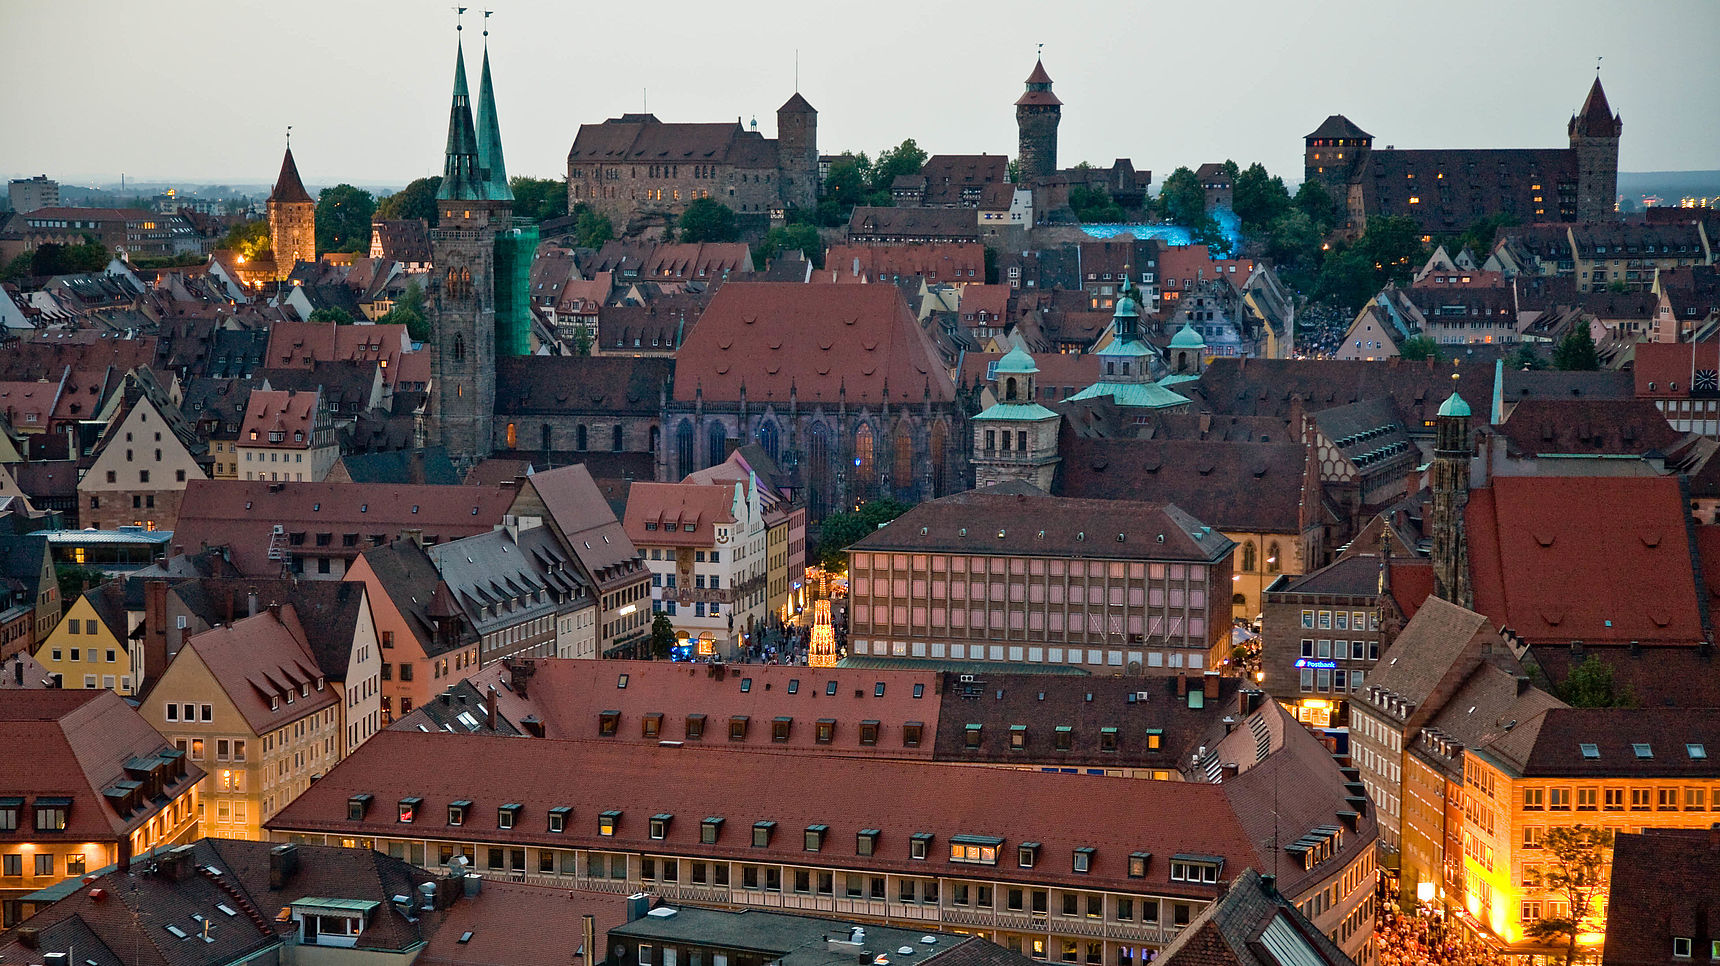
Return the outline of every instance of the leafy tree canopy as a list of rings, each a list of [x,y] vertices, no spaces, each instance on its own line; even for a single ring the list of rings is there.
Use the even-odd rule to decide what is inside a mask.
[[[217,247],[233,251],[248,260],[254,260],[269,252],[271,243],[269,232],[269,225],[266,219],[259,219],[234,226],[223,238]]]
[[[1169,222],[1195,228],[1205,216],[1205,194],[1195,173],[1185,165],[1174,170],[1165,180],[1158,197],[1159,210]]]
[[[1594,371],[1600,368],[1598,351],[1589,327],[1585,322],[1579,319],[1555,347],[1552,358],[1554,368],[1567,371]]]
[[[797,250],[805,254],[815,267],[822,267],[824,251],[822,241],[816,227],[807,223],[798,223],[770,229],[754,254],[755,267],[762,269],[768,263],[787,251]]]
[[[541,221],[567,214],[568,193],[566,179],[541,179],[524,176],[515,176],[509,179],[509,185],[514,195],[513,215],[535,221]]]
[[[322,252],[362,252],[369,250],[372,218],[376,210],[376,203],[368,191],[344,183],[322,190],[315,213],[318,250]]]
[[[575,233],[576,243],[579,247],[597,249],[613,238],[615,234],[613,223],[609,217],[581,203],[576,210],[576,224]]]
[[[1324,258],[1317,289],[1318,296],[1348,310],[1355,310],[1380,291],[1387,283],[1406,284],[1427,257],[1419,226],[1407,216],[1370,218],[1362,237],[1349,245],[1334,245]]]
[[[424,293],[419,281],[413,280],[408,283],[402,294],[389,311],[377,320],[380,324],[402,324],[406,326],[410,338],[418,342],[427,342],[431,334],[429,324],[424,312]]]
[[[1556,696],[1573,707],[1582,708],[1614,708],[1633,707],[1637,703],[1629,688],[1620,689],[1615,683],[1613,667],[1592,653],[1586,660],[1572,668],[1565,681],[1555,689]]]
[[[1069,204],[1077,219],[1084,223],[1114,223],[1126,221],[1128,217],[1124,209],[1102,188],[1092,188],[1082,185],[1070,189]]]
[[[338,307],[325,307],[313,310],[307,321],[312,322],[333,322],[337,324],[354,324],[356,320],[348,312]]]
[[[1407,361],[1424,361],[1429,359],[1438,360],[1442,357],[1439,345],[1429,336],[1417,336],[1409,339],[1399,346],[1399,356]]]
[[[670,657],[670,650],[676,639],[673,623],[666,613],[657,613],[652,622],[650,636],[650,649],[651,655],[654,659],[665,660]]]
[[[1238,217],[1244,232],[1263,231],[1291,208],[1291,197],[1281,177],[1270,175],[1261,163],[1256,162],[1232,176],[1232,209]]]
[[[416,218],[424,219],[431,228],[437,226],[436,196],[442,179],[439,175],[416,179],[400,191],[383,197],[377,204],[376,217],[393,220],[400,220]]]
[[[683,242],[695,243],[706,242],[733,242],[739,239],[734,210],[713,199],[702,198],[690,202],[679,219],[680,237]]]
[[[882,498],[865,504],[857,511],[833,514],[825,518],[819,529],[818,550],[820,562],[827,568],[842,568],[846,566],[845,549],[873,531],[911,509],[911,504]]]

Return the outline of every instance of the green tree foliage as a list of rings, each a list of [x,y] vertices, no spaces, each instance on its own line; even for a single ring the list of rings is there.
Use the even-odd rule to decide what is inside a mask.
[[[72,605],[88,590],[106,582],[108,575],[98,569],[74,565],[57,565],[56,574],[63,611],[69,611]]]
[[[346,311],[338,307],[325,307],[313,310],[307,321],[312,322],[333,322],[337,324],[354,324],[356,320]]]
[[[541,221],[565,215],[567,211],[568,192],[566,179],[541,179],[524,176],[515,176],[509,179],[509,185],[514,195],[513,215],[535,221]]]
[[[15,256],[0,269],[0,280],[9,281],[16,281],[27,278],[31,275],[31,271],[34,255],[34,250],[26,250]]]
[[[1553,368],[1568,371],[1594,371],[1600,368],[1597,348],[1588,324],[1579,319],[1555,347],[1552,357]]]
[[[1069,199],[1070,206],[1078,220],[1084,223],[1115,223],[1127,221],[1127,213],[1110,195],[1105,189],[1076,186],[1070,190]]]
[[[87,238],[85,242],[75,245],[64,245],[56,243],[46,243],[33,250],[22,252],[8,263],[0,276],[8,280],[102,271],[114,257],[101,245]]]
[[[576,209],[575,241],[579,247],[596,249],[614,238],[615,233],[613,223],[609,217],[582,203]]]
[[[1165,180],[1158,197],[1158,207],[1164,218],[1172,223],[1192,227],[1196,227],[1205,215],[1205,194],[1195,173],[1185,165],[1174,170]]]
[[[740,239],[734,211],[714,199],[702,198],[690,202],[679,219],[680,241],[691,243],[712,242],[732,242]]]
[[[920,173],[928,156],[926,152],[918,146],[914,139],[908,138],[895,147],[887,149],[880,153],[869,173],[868,184],[873,196],[872,205],[890,205],[890,191],[894,181],[898,176],[915,175]]]
[[[797,250],[805,254],[815,267],[823,267],[823,244],[816,227],[808,223],[802,222],[771,229],[754,253],[755,267],[762,270],[766,264],[787,251]]]
[[[1326,188],[1318,182],[1310,180],[1302,182],[1293,200],[1295,207],[1309,218],[1322,235],[1330,232],[1339,219],[1339,205]]]
[[[911,509],[911,504],[882,498],[865,504],[858,511],[833,514],[825,518],[819,528],[818,555],[821,565],[829,569],[846,569],[846,548],[875,530]]]
[[[1448,252],[1455,256],[1465,249],[1470,250],[1480,260],[1484,260],[1491,251],[1501,229],[1519,224],[1519,219],[1509,213],[1496,213],[1478,219],[1462,232],[1450,238],[1447,244]]]
[[[424,219],[431,228],[437,225],[436,196],[442,179],[439,175],[416,179],[400,191],[386,196],[380,200],[375,211],[376,217],[392,220],[400,220],[417,218]]]
[[[1291,208],[1292,199],[1281,177],[1271,176],[1262,164],[1256,162],[1234,175],[1232,210],[1240,219],[1242,231],[1250,233],[1263,232]]]
[[[1563,917],[1541,919],[1527,925],[1528,934],[1545,944],[1563,940],[1566,949],[1565,964],[1570,966],[1576,957],[1578,936],[1585,932],[1598,931],[1603,925],[1601,896],[1608,884],[1607,866],[1614,839],[1613,830],[1590,825],[1556,826],[1549,827],[1541,841],[1541,855],[1552,860],[1541,875],[1539,886],[1548,893],[1560,897],[1567,912]]]
[[[427,342],[431,335],[429,323],[424,312],[424,291],[418,280],[408,282],[401,296],[394,304],[389,311],[377,320],[379,324],[402,324],[406,326],[409,337],[417,342]]]
[[[983,249],[983,255],[985,278],[985,283],[989,285],[999,284],[1000,272],[998,261],[998,252],[993,248],[988,246]]]
[[[1257,236],[1260,246],[1267,258],[1272,261],[1281,280],[1297,291],[1310,291],[1316,282],[1323,255],[1321,245],[1325,233],[1306,212],[1298,207],[1291,207],[1273,221],[1263,236]]]
[[[1518,370],[1538,370],[1545,369],[1547,365],[1546,360],[1528,343],[1522,343],[1506,361],[1506,368]]]
[[[371,236],[371,222],[376,209],[376,203],[369,192],[344,183],[321,191],[315,214],[318,251],[324,252],[368,252]]]
[[[1556,696],[1575,708],[1622,708],[1635,706],[1637,702],[1628,687],[1622,690],[1615,684],[1613,667],[1592,653],[1586,660],[1572,668],[1565,681],[1555,689]]]
[[[1317,296],[1347,310],[1354,310],[1378,293],[1387,283],[1406,284],[1427,257],[1419,226],[1409,217],[1372,217],[1361,239],[1347,245],[1335,245],[1325,256],[1317,286]]]
[[[595,341],[591,327],[584,325],[580,325],[573,331],[573,342],[571,348],[575,356],[590,356]]]
[[[824,186],[824,194],[817,211],[816,219],[818,224],[829,227],[845,224],[854,205],[864,203],[868,192],[867,173],[872,165],[865,154],[844,153],[831,164]]]
[[[675,631],[671,620],[666,613],[658,613],[654,618],[651,625],[650,640],[650,653],[653,659],[664,660],[670,658],[670,650],[676,640]]]
[[[1429,359],[1438,360],[1442,358],[1439,346],[1430,336],[1417,336],[1406,340],[1399,348],[1399,356],[1407,361],[1424,361]]]
[[[175,255],[149,256],[131,256],[130,261],[131,267],[139,269],[161,269],[201,265],[206,262],[206,256],[192,252],[186,252]]]
[[[271,243],[268,222],[264,218],[233,226],[216,247],[234,252],[248,260],[269,256]]]

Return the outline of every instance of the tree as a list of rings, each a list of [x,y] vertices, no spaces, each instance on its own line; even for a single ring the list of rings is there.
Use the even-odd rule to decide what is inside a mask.
[[[34,250],[26,250],[13,257],[0,272],[0,280],[15,281],[30,277],[34,255]]]
[[[734,211],[721,203],[709,198],[701,198],[690,202],[679,219],[681,240],[688,243],[737,241],[739,237]]]
[[[1566,371],[1594,371],[1600,368],[1598,353],[1590,328],[1584,320],[1578,319],[1554,349],[1552,360],[1554,368]]]
[[[1605,868],[1614,840],[1613,830],[1596,826],[1577,825],[1549,827],[1541,842],[1542,850],[1553,860],[1542,874],[1540,885],[1546,892],[1560,896],[1566,909],[1564,916],[1542,918],[1526,926],[1529,936],[1548,944],[1563,938],[1566,946],[1565,966],[1572,964],[1576,954],[1578,938],[1582,933],[1594,931],[1602,926],[1598,899],[1607,882]]]
[[[315,214],[317,245],[320,252],[367,252],[370,243],[372,218],[376,210],[376,203],[369,192],[344,183],[321,191]]]
[[[73,245],[65,245],[57,243],[46,243],[29,252],[28,270],[18,277],[33,276],[39,277],[100,271],[106,267],[113,257],[104,247],[86,236],[84,243]]]
[[[1158,197],[1159,208],[1166,220],[1176,224],[1192,227],[1197,225],[1205,213],[1205,193],[1195,173],[1185,165],[1174,170],[1165,180]]]
[[[1579,708],[1623,708],[1636,706],[1634,695],[1627,686],[1621,691],[1615,684],[1613,667],[1592,653],[1586,660],[1572,668],[1564,682],[1554,689],[1557,696],[1571,706]]]
[[[541,221],[567,214],[568,193],[566,179],[541,179],[524,176],[515,176],[508,181],[514,196],[513,215],[536,221]]]
[[[880,200],[875,200],[875,204],[886,205],[890,203],[889,193],[896,177],[919,174],[928,156],[926,152],[918,146],[914,139],[908,138],[895,147],[882,151],[871,167],[868,182],[874,197],[883,196]]]
[[[1530,343],[1521,343],[1516,350],[1506,361],[1507,368],[1518,370],[1540,370],[1546,368],[1546,362]]]
[[[577,210],[575,233],[576,244],[583,248],[599,248],[614,237],[614,226],[609,217],[581,203]]]
[[[1419,226],[1409,217],[1371,217],[1362,237],[1351,244],[1336,246],[1327,254],[1322,264],[1316,297],[1352,311],[1374,296],[1388,283],[1405,284],[1410,280],[1415,269],[1426,261],[1427,255]]]
[[[574,329],[571,349],[574,355],[583,357],[590,356],[594,341],[592,330],[589,326],[579,325]]]
[[[1406,361],[1424,361],[1430,359],[1437,361],[1442,357],[1438,344],[1430,337],[1424,335],[1410,338],[1399,346],[1399,356]]]
[[[1488,256],[1501,229],[1519,224],[1519,220],[1513,215],[1506,213],[1495,213],[1478,219],[1462,232],[1451,239],[1447,250],[1454,256],[1467,249],[1483,260]]]
[[[858,511],[833,514],[825,518],[819,527],[818,555],[821,565],[829,569],[843,569],[846,565],[845,551],[851,545],[873,531],[911,509],[911,505],[894,500],[880,499],[864,504]]]
[[[673,623],[666,613],[658,613],[652,621],[650,636],[650,654],[653,659],[663,660],[669,658],[676,639]]]
[[[1317,181],[1305,180],[1299,188],[1292,202],[1296,208],[1306,214],[1319,229],[1322,235],[1330,231],[1335,225],[1339,216],[1338,205],[1324,186]]]
[[[424,312],[424,290],[418,281],[413,280],[408,282],[401,296],[394,304],[389,311],[377,320],[379,324],[401,324],[406,326],[409,337],[418,342],[427,342],[431,335],[429,324]]]
[[[1272,175],[1257,161],[1234,175],[1232,190],[1232,209],[1238,217],[1245,232],[1257,232],[1264,229],[1287,212],[1291,206],[1291,197],[1282,179]]]
[[[61,565],[56,567],[56,574],[63,611],[68,611],[75,602],[88,590],[104,583],[108,578],[107,574],[97,569],[74,565]]]
[[[1084,223],[1114,223],[1126,221],[1127,215],[1123,208],[1115,201],[1105,189],[1080,185],[1071,189],[1069,195],[1069,204],[1077,219]]]
[[[754,255],[755,267],[762,270],[766,264],[787,251],[799,250],[817,267],[821,267],[823,260],[823,248],[821,236],[813,225],[803,222],[770,229]]]
[[[425,220],[431,228],[437,225],[436,196],[442,180],[439,175],[414,180],[400,191],[386,196],[380,200],[375,213],[376,217],[393,220],[419,218]]]
[[[332,322],[338,324],[352,324],[356,321],[350,313],[338,307],[324,307],[313,310],[307,321],[312,322]]]
[[[255,260],[266,253],[270,252],[271,243],[268,222],[264,218],[233,226],[216,247],[233,251],[247,260]]]

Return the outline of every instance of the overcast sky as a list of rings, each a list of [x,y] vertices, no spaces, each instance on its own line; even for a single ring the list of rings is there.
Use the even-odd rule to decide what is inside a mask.
[[[1015,153],[1013,107],[1039,43],[1063,104],[1059,164],[1129,157],[1159,183],[1175,166],[1229,158],[1262,161],[1289,180],[1300,180],[1301,138],[1330,113],[1344,113],[1384,147],[1558,147],[1603,55],[1603,78],[1612,106],[1624,116],[1621,171],[1720,169],[1720,89],[1711,67],[1720,14],[1717,0],[1515,0],[1451,0],[1430,6],[1379,0],[1235,0],[1221,4],[1191,0],[872,0],[848,5],[787,0],[600,2],[492,0],[493,68],[509,173],[557,178],[578,125],[639,109],[648,88],[649,109],[666,122],[758,117],[761,131],[774,136],[775,110],[794,90],[795,50],[800,50],[800,90],[819,111],[821,151],[876,150],[911,136],[930,152]],[[246,183],[272,181],[287,124],[307,183],[397,184],[440,171],[455,40],[453,9],[433,0],[0,0],[0,175],[48,174],[68,183],[108,184],[119,179]],[[469,67],[476,90],[482,16],[466,15]]]

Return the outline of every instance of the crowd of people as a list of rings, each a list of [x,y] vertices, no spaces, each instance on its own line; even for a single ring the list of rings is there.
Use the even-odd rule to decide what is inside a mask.
[[[1471,938],[1463,928],[1447,919],[1440,910],[1399,912],[1389,896],[1382,894],[1374,941],[1379,966],[1424,966],[1429,963],[1444,966],[1507,966],[1506,958],[1487,945]]]

